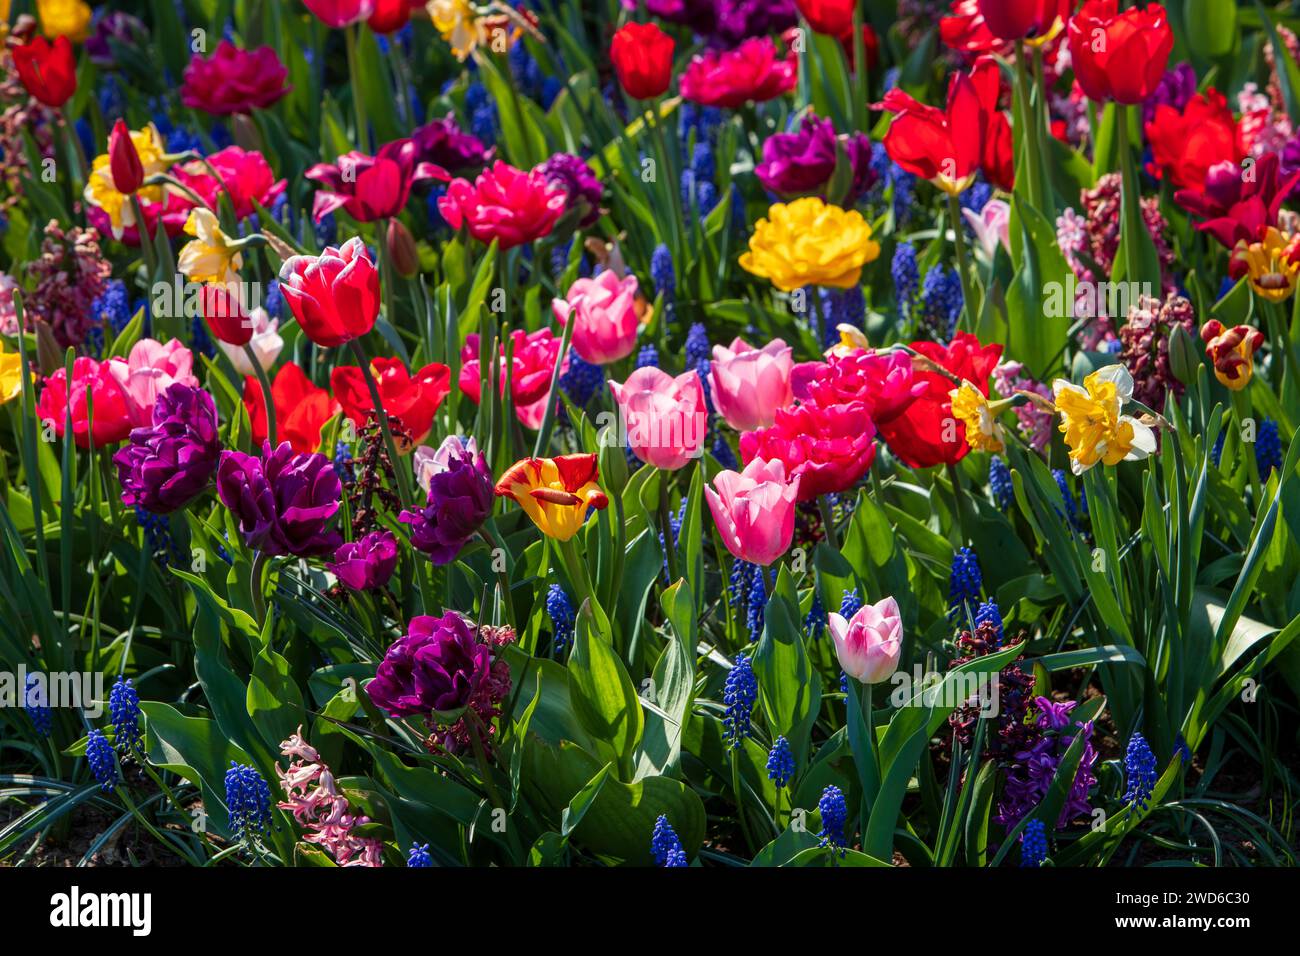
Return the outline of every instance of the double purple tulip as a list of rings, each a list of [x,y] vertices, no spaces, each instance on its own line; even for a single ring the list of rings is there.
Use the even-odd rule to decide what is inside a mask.
[[[389,648],[378,668],[376,678],[365,687],[376,706],[397,717],[437,714],[446,721],[454,720],[471,701],[491,672],[492,656],[490,647],[479,641],[475,630],[459,613],[452,611],[440,617],[418,616],[411,619],[408,632]]]
[[[262,458],[234,451],[222,452],[217,474],[217,486],[219,498],[238,520],[240,531],[248,547],[272,556],[291,555],[302,557],[318,556],[334,552],[342,542],[338,532],[328,527],[340,505],[342,486],[331,461],[321,454],[296,454],[287,441],[273,449],[269,442],[264,442]]]
[[[344,585],[355,591],[368,591],[383,587],[395,571],[398,555],[398,545],[396,537],[389,530],[381,529],[370,533],[355,541],[343,544],[336,550],[333,562],[326,566]]]
[[[766,189],[784,198],[814,194],[849,207],[874,184],[877,175],[871,166],[873,146],[868,136],[859,133],[839,138],[831,120],[808,114],[802,121],[797,132],[772,134],[763,144],[762,162],[755,167],[755,175]],[[827,196],[842,150],[849,166],[851,175],[847,197]]]
[[[122,501],[129,506],[137,506],[156,514],[170,513],[186,505],[204,490],[217,468],[221,453],[217,416],[212,397],[202,389],[178,383],[172,385],[156,399],[152,413],[152,425],[134,428],[127,444],[113,456],[122,490]]]
[[[427,503],[422,509],[401,511],[398,521],[410,525],[412,546],[430,556],[435,565],[444,565],[453,561],[491,513],[494,501],[494,480],[482,453],[462,446],[454,440],[440,451],[429,477]]]

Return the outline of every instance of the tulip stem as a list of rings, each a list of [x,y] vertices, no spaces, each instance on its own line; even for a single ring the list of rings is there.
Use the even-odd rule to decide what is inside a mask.
[[[818,504],[827,543],[833,548],[838,551],[840,547],[839,537],[835,524],[833,512],[829,499],[826,495],[819,495]]]
[[[956,465],[950,462],[946,466],[953,491],[962,545],[973,543],[970,533],[970,527],[968,517],[968,504],[965,491],[960,478]]]
[[[253,559],[250,577],[250,588],[254,617],[260,632],[265,626],[267,612],[264,587],[265,583],[265,571],[269,561],[268,555],[262,551],[258,551]]]
[[[369,152],[369,132],[361,84],[357,48],[357,37],[362,27],[360,23],[352,27],[344,27],[344,36],[355,119],[358,145],[363,152]]]
[[[392,468],[396,478],[399,496],[403,508],[411,509],[413,500],[409,477],[400,465],[400,461],[392,434],[389,419],[383,407],[382,400],[369,363],[357,340],[353,339],[349,344],[358,363],[372,400],[373,410],[380,427]]]
[[[481,527],[479,533],[491,551],[501,551],[502,566],[497,571],[499,587],[502,593],[501,598],[505,611],[506,621],[512,629],[516,628],[511,584],[505,559],[510,553],[490,520]],[[495,567],[498,558],[498,554],[492,554],[492,563]]]
[[[947,197],[950,218],[953,231],[958,272],[963,294],[963,310],[967,318],[967,329],[973,329],[978,321],[980,310],[975,287],[972,282],[969,256],[964,233],[964,221],[961,214],[959,201],[956,195],[948,192]]]
[[[731,766],[732,785],[736,801],[737,814],[747,847],[752,851],[756,846],[746,817],[744,796],[742,787],[736,748],[732,748],[729,753]]]
[[[668,472],[661,470],[659,474],[660,489],[658,510],[669,577],[671,585],[679,580],[676,549],[671,526],[669,502]]]
[[[1231,391],[1231,400],[1240,442],[1246,421],[1253,419],[1253,408],[1247,389]],[[1249,447],[1242,441],[1242,453],[1246,460],[1255,506],[1257,510],[1261,507],[1262,495],[1261,489],[1262,483],[1254,447]]]
[[[267,438],[273,449],[278,446],[278,436],[276,410],[270,382],[266,371],[263,367],[250,343],[245,343],[242,347],[244,353],[252,368],[263,395],[263,404],[266,410],[267,426]]]
[[[1027,59],[1027,47],[1022,45],[1016,49],[1016,66],[1017,86],[1021,103],[1021,118],[1024,122],[1025,169],[1028,175],[1028,198],[1035,209],[1046,214],[1043,201],[1043,193],[1041,157],[1036,113],[1033,106]]]

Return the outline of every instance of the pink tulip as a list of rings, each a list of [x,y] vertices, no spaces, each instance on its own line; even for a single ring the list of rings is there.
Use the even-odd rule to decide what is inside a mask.
[[[791,381],[793,349],[777,338],[759,350],[736,337],[730,347],[714,346],[710,380],[715,407],[729,425],[740,431],[750,431],[771,426],[774,422],[776,411],[789,405],[792,400]]]
[[[127,359],[111,359],[105,364],[122,389],[133,426],[145,426],[152,423],[152,413],[157,397],[173,384],[178,383],[193,387],[200,386],[199,380],[192,374],[193,354],[176,338],[164,344],[152,339],[142,339],[134,345]]]
[[[886,680],[897,670],[901,649],[902,627],[899,607],[893,597],[888,597],[873,605],[865,605],[847,622],[839,613],[828,613],[828,626],[841,667],[847,675],[865,684],[876,684]]]
[[[580,278],[573,283],[565,299],[555,298],[552,303],[553,312],[560,323],[564,325],[571,313],[575,322],[571,342],[574,351],[585,361],[599,365],[609,364],[627,357],[635,348],[641,322],[636,308],[637,280],[633,275],[620,280],[613,270],[607,269],[594,279]]]
[[[375,12],[375,0],[303,0],[304,4],[312,14],[328,27],[337,29],[354,24],[367,19]]]
[[[678,470],[700,454],[707,432],[707,406],[700,377],[692,370],[675,378],[652,365],[635,370],[624,383],[610,382],[610,388],[619,407],[627,442],[639,459],[661,469]]]
[[[765,566],[770,565],[789,549],[792,540],[799,478],[787,481],[784,465],[779,461],[768,462],[755,458],[740,472],[722,471],[713,480],[713,487],[705,487],[705,495],[725,546],[738,559]]]
[[[975,213],[970,210],[963,210],[963,216],[974,232],[977,244],[988,260],[993,258],[999,243],[1009,251],[1010,206],[1003,200],[992,199],[988,201],[980,213]]]
[[[867,406],[869,415],[875,424],[883,425],[901,416],[926,389],[925,383],[916,379],[911,356],[901,351],[874,352],[869,350],[858,349],[842,354],[831,355],[826,362],[800,363],[793,368],[792,387],[794,398],[805,404],[815,404],[824,407],[861,401]]]

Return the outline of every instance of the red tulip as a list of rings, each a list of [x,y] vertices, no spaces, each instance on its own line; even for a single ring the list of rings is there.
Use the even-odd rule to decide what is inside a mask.
[[[316,452],[321,443],[321,428],[339,410],[339,406],[325,389],[315,386],[298,365],[289,361],[276,376],[271,385],[272,398],[275,403],[278,441],[287,441],[297,454],[310,454]],[[245,380],[243,398],[252,428],[252,440],[254,447],[260,447],[267,437],[267,417],[263,392],[257,379],[249,375]]]
[[[675,41],[654,24],[628,23],[615,34],[611,43],[610,54],[618,80],[628,95],[635,99],[654,99],[666,91],[671,81]]]
[[[71,43],[66,36],[59,36],[52,43],[41,35],[24,45],[13,47],[11,51],[15,67],[24,86],[31,95],[44,104],[53,108],[61,108],[76,91],[76,63]]]
[[[367,21],[367,25],[375,34],[390,34],[398,31],[405,27],[409,21],[412,8],[424,6],[423,0],[375,0],[373,13]]]
[[[1157,105],[1153,120],[1145,125],[1145,132],[1152,149],[1153,165],[1156,176],[1167,176],[1179,190],[1205,191],[1208,169],[1222,162],[1237,164],[1244,158],[1245,152],[1237,124],[1223,94],[1211,87],[1206,93],[1193,96],[1182,112],[1166,104]]]
[[[450,391],[450,367],[437,363],[428,364],[411,375],[399,358],[379,358],[372,359],[371,366],[386,414],[396,417],[409,436],[411,444],[402,450],[408,450],[428,436],[437,410]],[[359,429],[374,412],[374,404],[360,368],[353,366],[339,366],[331,374],[331,388],[345,413]]]
[[[955,0],[950,15],[939,19],[939,35],[945,46],[961,52],[978,54],[997,52],[1007,45],[991,32],[980,9],[980,0]]]
[[[242,347],[251,341],[255,326],[240,300],[237,285],[233,283],[229,286],[218,283],[211,283],[204,286],[201,293],[201,305],[204,318],[213,335],[220,341],[236,347]]]
[[[994,36],[1006,40],[1049,37],[1060,28],[1069,17],[1074,0],[978,0],[978,6],[987,27]]]
[[[915,379],[926,384],[926,390],[897,418],[879,425],[881,434],[891,451],[909,466],[915,468],[960,461],[971,450],[964,436],[964,425],[954,419],[949,394],[957,386],[948,376],[917,366]],[[987,397],[990,376],[1002,353],[1002,346],[998,344],[982,346],[974,335],[962,332],[947,347],[931,342],[914,342],[910,348],[952,374],[958,381],[968,380]]]
[[[338,248],[328,247],[318,256],[294,256],[284,262],[279,276],[281,294],[308,338],[321,347],[335,347],[369,332],[377,319],[380,305],[380,287],[379,274],[360,238],[354,237]]]
[[[329,28],[338,29],[357,23],[370,17],[374,13],[378,0],[303,0],[305,7]]]
[[[1150,96],[1164,75],[1174,43],[1174,36],[1164,7],[1158,4],[1118,12],[1118,0],[1088,0],[1069,23],[1069,48],[1078,83],[1089,98],[1099,102],[1111,100],[1124,105],[1138,104]]]
[[[1011,127],[1006,117],[997,107],[999,92],[999,67],[992,57],[981,57],[970,74],[957,73],[951,78],[945,111],[922,104],[897,88],[888,92],[879,107],[897,114],[883,142],[889,155],[902,168],[933,183],[946,192],[956,195],[968,188],[980,166],[993,184],[1008,190],[1013,186],[1014,168]]]
[[[115,190],[124,195],[133,195],[143,186],[144,170],[140,155],[131,138],[129,129],[124,120],[118,118],[110,134],[108,145],[110,160],[110,168]]]
[[[856,0],[795,0],[800,13],[815,32],[837,38],[851,37],[854,11],[857,4]]]

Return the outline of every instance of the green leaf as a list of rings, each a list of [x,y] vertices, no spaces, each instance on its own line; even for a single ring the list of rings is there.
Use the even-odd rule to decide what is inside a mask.
[[[570,656],[568,671],[570,694],[575,713],[602,752],[609,752],[618,763],[622,777],[630,780],[633,765],[632,760],[644,728],[644,716],[636,692],[623,664],[611,646],[610,635],[594,633],[597,621],[585,601],[577,619],[575,643]]]

